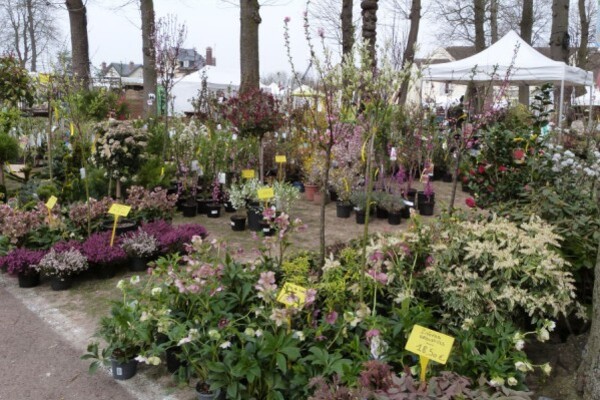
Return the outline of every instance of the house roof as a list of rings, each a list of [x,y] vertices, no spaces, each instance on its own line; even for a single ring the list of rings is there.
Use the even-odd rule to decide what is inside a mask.
[[[115,62],[111,63],[106,67],[108,71],[111,67],[115,69],[118,74],[122,77],[126,77],[130,76],[133,72],[139,68],[141,68],[144,66],[142,64],[130,63],[113,63]]]
[[[179,50],[178,59],[180,61],[187,61],[198,62],[200,61],[204,62],[204,57],[198,53],[195,49],[186,49],[182,48]]]

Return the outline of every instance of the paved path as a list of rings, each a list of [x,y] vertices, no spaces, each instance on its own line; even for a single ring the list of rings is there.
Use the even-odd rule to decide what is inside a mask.
[[[0,400],[70,400],[93,399],[135,400],[124,387],[102,371],[90,376],[87,371],[89,363],[79,359],[81,352],[72,347],[47,324],[18,300],[0,283]]]

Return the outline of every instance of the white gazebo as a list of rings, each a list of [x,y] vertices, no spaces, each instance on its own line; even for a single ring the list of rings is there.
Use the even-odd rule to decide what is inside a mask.
[[[579,68],[570,66],[562,62],[553,60],[540,53],[523,40],[517,33],[511,30],[502,38],[486,49],[472,56],[456,61],[431,65],[424,68],[422,72],[423,80],[464,84],[472,82],[490,82],[494,85],[501,85],[507,82],[513,85],[527,84],[532,85],[550,82],[560,86],[561,90],[559,121],[562,120],[564,91],[565,85],[590,87],[590,91],[593,91],[593,73]]]

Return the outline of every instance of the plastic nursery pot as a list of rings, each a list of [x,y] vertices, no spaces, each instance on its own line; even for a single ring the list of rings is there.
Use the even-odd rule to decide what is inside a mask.
[[[183,205],[182,203],[181,209],[183,216],[187,218],[192,218],[196,216],[197,214],[197,205],[196,203],[192,204],[188,203],[184,203]]]
[[[387,219],[388,217],[388,211],[385,209],[379,206],[377,206],[376,209],[376,217],[379,219]]]
[[[117,264],[113,262],[114,263],[108,263],[94,264],[90,266],[93,274],[97,279],[108,279],[113,278],[116,274],[118,268]]]
[[[132,257],[128,265],[130,271],[137,272],[146,271],[148,267],[147,266],[148,262],[150,261],[150,257],[141,257],[136,256]]]
[[[434,212],[435,201],[432,201],[428,202],[418,203],[418,207],[420,215],[427,216],[432,216]]]
[[[432,193],[429,197],[425,195],[426,194],[422,191],[419,191],[417,195],[417,205],[422,203],[435,202],[435,193]]]
[[[245,229],[246,221],[246,217],[241,215],[235,215],[231,217],[230,216],[231,224],[230,222],[233,231],[244,231]]]
[[[126,380],[132,378],[136,374],[137,370],[137,360],[133,359],[125,363],[120,363],[114,360],[111,360],[111,366],[113,378],[117,380]]]
[[[206,213],[208,218],[218,218],[220,217],[221,209],[221,205],[217,203],[211,203],[206,205],[207,209],[207,213]]]
[[[213,400],[220,399],[220,390],[211,391],[208,384],[203,382],[198,382],[195,387],[198,400]]]
[[[268,222],[264,221],[260,223],[260,232],[265,236],[273,236],[275,233],[275,229],[271,227],[271,226]]]
[[[20,288],[29,288],[34,287],[39,285],[40,280],[40,276],[39,272],[35,271],[31,272],[23,273],[18,273],[18,284]]]
[[[202,215],[203,214],[208,215],[209,211],[210,211],[209,206],[213,203],[214,203],[212,199],[201,198],[197,198],[197,208],[198,214]]]
[[[60,291],[67,290],[71,287],[73,279],[72,277],[68,276],[64,277],[52,277],[50,281],[51,286],[52,290],[56,291]]]
[[[355,210],[356,212],[355,216],[357,225],[358,224],[365,224],[366,211],[364,210]]]
[[[233,206],[230,201],[226,201],[224,205],[225,211],[229,213],[237,211],[236,210]]]
[[[259,210],[253,208],[249,208],[247,211],[248,223],[248,227],[250,231],[252,231],[257,232],[261,230],[261,226],[260,225],[263,218],[262,212]]]
[[[402,217],[401,214],[400,210],[399,212],[389,212],[388,215],[388,224],[391,225],[400,225]]]
[[[340,202],[338,201],[336,205],[336,216],[339,218],[349,218],[351,214],[353,207],[351,203],[347,202]]]
[[[304,185],[305,193],[305,199],[308,201],[314,201],[315,193],[316,193],[318,189],[318,185],[310,184],[306,184]]]

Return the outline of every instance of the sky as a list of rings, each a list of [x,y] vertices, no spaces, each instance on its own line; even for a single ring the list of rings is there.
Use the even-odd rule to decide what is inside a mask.
[[[213,47],[213,56],[217,58],[217,66],[232,72],[239,72],[239,8],[220,0],[154,0],[156,18],[170,14],[176,15],[179,23],[186,23],[188,33],[184,48],[196,48],[199,53],[204,55],[207,46]],[[89,0],[87,4],[88,30],[91,63],[98,68],[102,62],[142,63],[140,16],[136,5],[118,7],[127,0]],[[303,12],[306,4],[305,0],[278,0],[276,5],[261,8],[260,41],[260,62],[261,76],[271,72],[290,71],[284,43],[284,18],[289,16],[293,56],[297,70],[304,71],[308,63],[309,54],[303,32]],[[69,47],[69,24],[67,10],[59,10],[58,15],[67,46]]]

